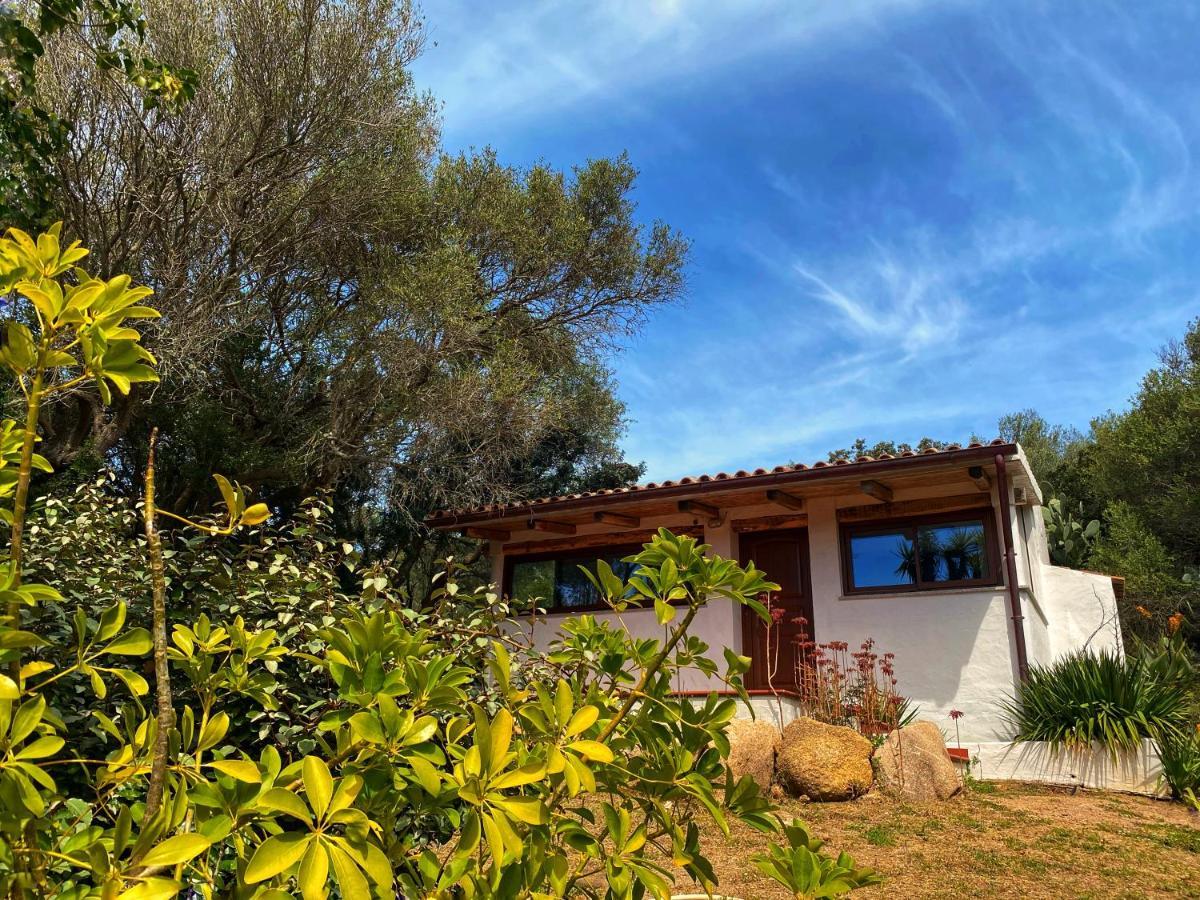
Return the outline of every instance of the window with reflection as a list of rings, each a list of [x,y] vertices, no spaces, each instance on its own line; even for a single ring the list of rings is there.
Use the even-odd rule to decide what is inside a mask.
[[[844,526],[843,531],[843,574],[847,593],[921,590],[995,584],[999,582],[992,546],[991,511],[981,511],[908,519],[894,522]]]
[[[515,601],[534,603],[538,606],[551,611],[578,611],[606,607],[599,593],[580,567],[584,567],[595,575],[597,560],[604,560],[618,577],[626,581],[636,568],[634,564],[625,562],[623,558],[640,551],[640,545],[605,548],[588,551],[575,551],[569,554],[509,558],[506,563],[506,593]]]

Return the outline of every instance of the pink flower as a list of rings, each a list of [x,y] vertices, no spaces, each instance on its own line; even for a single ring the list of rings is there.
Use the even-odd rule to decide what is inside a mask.
[[[953,720],[957,720],[961,718],[965,715],[963,711],[956,709],[952,709],[949,713],[949,717]]]
[[[782,607],[777,607],[770,610],[771,617],[775,624],[779,624],[786,613]]]

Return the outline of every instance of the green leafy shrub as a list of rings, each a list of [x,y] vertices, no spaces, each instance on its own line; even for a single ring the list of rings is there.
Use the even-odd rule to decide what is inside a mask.
[[[1200,813],[1200,723],[1190,733],[1182,736],[1165,739],[1158,744],[1158,751],[1162,769],[1162,777],[1170,789],[1173,797],[1186,803]]]
[[[1123,656],[1108,650],[1097,652],[1086,650],[1073,653],[1048,666],[1032,666],[1028,678],[1007,705],[1007,715],[1016,730],[1016,740],[1048,742],[1054,749],[1087,747],[1094,742],[1104,746],[1113,756],[1136,749],[1143,739],[1166,740],[1182,737],[1189,722],[1191,698],[1178,683],[1163,677],[1162,664],[1145,655]]]
[[[12,500],[9,563],[1,568],[0,675],[0,894],[22,898],[153,900],[181,892],[269,900],[298,893],[306,900],[376,898],[667,897],[677,877],[711,890],[717,879],[700,845],[702,827],[729,833],[731,819],[789,842],[768,852],[763,869],[800,896],[833,896],[878,879],[844,854],[832,860],[800,824],[785,827],[751,779],[734,780],[725,765],[735,700],[712,694],[699,703],[673,694],[671,685],[685,667],[720,678],[746,700],[741,678],[750,661],[727,650],[721,667],[689,627],[713,597],[748,607],[766,618],[757,595],[775,588],[755,568],[710,555],[708,546],[662,531],[631,559],[636,572],[624,581],[601,563],[596,586],[611,607],[651,606],[665,629],[664,640],[639,639],[593,616],[572,618],[548,654],[533,649],[504,605],[485,589],[463,591],[451,571],[438,578],[428,611],[398,605],[376,572],[359,573],[363,589],[352,603],[322,579],[316,615],[295,633],[250,624],[240,606],[226,617],[167,608],[184,579],[202,597],[222,575],[173,569],[174,541],[158,527],[167,518],[208,541],[261,527],[269,512],[217,475],[224,508],[212,519],[186,520],[156,505],[153,432],[140,513],[143,536],[133,557],[81,584],[67,560],[80,548],[55,542],[54,514],[31,536],[53,549],[36,559],[48,582],[26,579],[26,527],[31,470],[48,466],[34,452],[39,405],[56,393],[92,387],[107,404],[110,392],[155,379],[154,362],[125,320],[155,316],[126,277],[100,282],[74,266],[86,251],[60,247],[56,230],[34,240],[14,229],[0,244],[0,294],[14,290],[29,303],[9,306],[37,328],[11,320],[0,356],[27,399],[26,427],[4,422],[0,442],[0,498]],[[276,711],[303,683],[315,701],[298,711],[306,736],[293,742],[255,739],[245,710]],[[231,591],[226,603],[257,597],[263,617],[275,615],[275,590],[304,594],[303,569],[280,562],[284,585]],[[128,600],[148,597],[147,626],[131,624]],[[95,610],[115,583],[130,595]],[[117,527],[88,552],[119,544]],[[75,608],[50,581],[70,583]]]

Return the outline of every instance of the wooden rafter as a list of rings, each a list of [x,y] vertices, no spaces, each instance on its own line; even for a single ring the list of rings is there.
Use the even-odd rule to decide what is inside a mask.
[[[511,535],[511,531],[502,528],[479,526],[472,526],[464,529],[463,533],[468,537],[480,540],[499,541],[505,541],[509,539]]]
[[[893,499],[893,492],[891,488],[881,482],[874,480],[864,480],[859,483],[859,488],[861,492],[878,500],[885,503],[891,503]]]
[[[719,519],[721,514],[720,508],[714,505],[695,500],[682,500],[677,503],[678,510],[682,513],[693,515],[702,518],[706,518],[711,521]]]
[[[613,512],[598,511],[593,514],[593,520],[598,523],[632,528],[640,525],[640,517],[628,514]]]
[[[574,535],[576,532],[576,526],[570,523],[552,520],[542,519],[531,519],[528,526],[533,530],[566,535]]]
[[[794,511],[802,511],[804,508],[804,500],[800,497],[782,490],[772,489],[766,491],[767,501]]]

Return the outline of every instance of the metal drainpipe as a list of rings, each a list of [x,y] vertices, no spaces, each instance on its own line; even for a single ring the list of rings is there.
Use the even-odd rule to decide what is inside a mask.
[[[1012,529],[1008,491],[1009,487],[1006,460],[1004,454],[996,454],[995,463],[1002,524],[1002,531],[1011,619],[1013,626],[1018,672],[1022,683],[1027,679],[1029,672],[1022,607],[1019,591],[1015,551],[1013,546]]]

